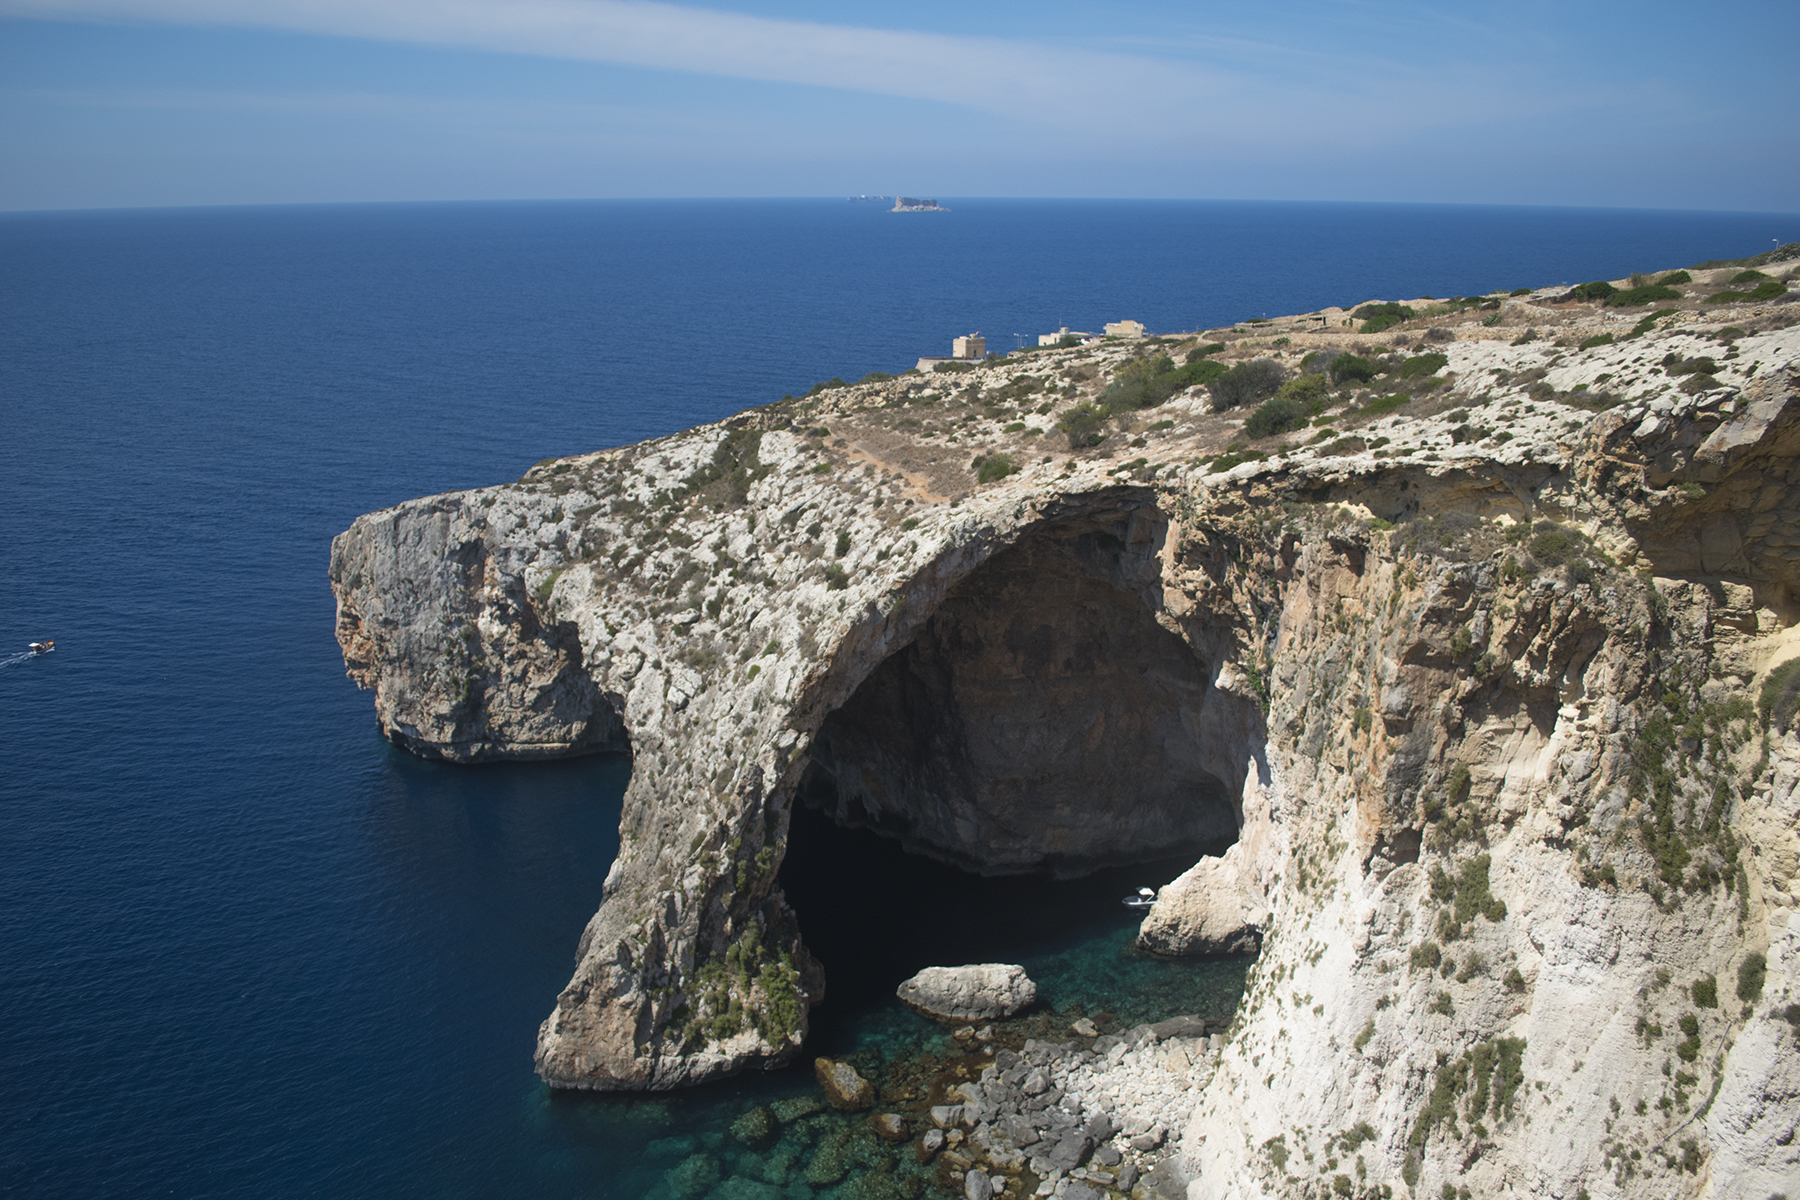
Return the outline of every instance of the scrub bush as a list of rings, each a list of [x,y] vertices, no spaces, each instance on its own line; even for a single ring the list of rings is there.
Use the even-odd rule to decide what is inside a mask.
[[[1328,370],[1330,378],[1334,383],[1357,382],[1366,382],[1374,378],[1378,369],[1375,363],[1358,355],[1346,353],[1337,356],[1330,362]]]
[[[1365,305],[1353,312],[1353,318],[1365,322],[1362,328],[1363,333],[1378,333],[1412,318],[1417,314],[1409,307],[1393,302]]]
[[[1056,427],[1066,435],[1071,448],[1081,448],[1096,445],[1104,439],[1103,423],[1107,414],[1103,408],[1090,402],[1083,402],[1063,411]]]
[[[1257,359],[1232,367],[1208,385],[1213,398],[1212,407],[1214,411],[1223,411],[1261,401],[1273,395],[1285,380],[1285,370],[1272,359]]]
[[[984,461],[980,466],[978,472],[978,481],[984,484],[994,482],[1017,472],[1018,468],[1011,456],[1004,453],[996,453]]]
[[[1419,378],[1434,375],[1448,365],[1448,359],[1446,355],[1439,353],[1429,353],[1408,358],[1400,365],[1399,374],[1402,378]]]
[[[1681,299],[1681,293],[1674,288],[1656,284],[1616,292],[1606,297],[1605,304],[1610,307],[1628,307],[1645,305],[1656,301],[1677,300]]]
[[[1307,405],[1296,400],[1276,397],[1266,401],[1251,414],[1244,426],[1244,433],[1251,438],[1261,438],[1287,432],[1305,423],[1309,416]]]

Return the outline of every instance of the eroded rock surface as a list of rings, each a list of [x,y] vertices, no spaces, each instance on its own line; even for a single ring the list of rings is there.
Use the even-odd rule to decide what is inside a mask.
[[[1140,929],[1137,945],[1154,953],[1167,956],[1249,953],[1258,950],[1268,910],[1260,893],[1240,879],[1238,865],[1242,856],[1234,846],[1223,858],[1205,858],[1160,890]]]
[[[332,545],[339,640],[387,735],[416,752],[463,760],[629,748],[634,758],[616,863],[538,1043],[538,1071],[556,1088],[662,1089],[792,1060],[826,982],[778,885],[791,805],[800,801],[972,870],[1077,873],[1182,848],[1215,852],[1161,897],[1142,936],[1164,952],[1234,948],[1259,930],[1262,950],[1231,1037],[1185,1059],[1167,1171],[1204,1197],[1314,1194],[1318,1187],[1491,1195],[1767,1195],[1800,1175],[1794,1116],[1800,748],[1780,669],[1800,652],[1800,336],[1783,304],[1700,306],[1645,317],[1540,293],[1369,334],[1292,322],[1157,345],[1111,344],[1017,355],[954,377],[910,377],[827,391],[642,445],[541,464],[516,484],[421,500],[361,519]],[[1196,386],[1104,419],[1100,444],[1071,449],[1051,421],[1190,355],[1277,359],[1315,415],[1310,428],[1256,440]],[[1132,1050],[1041,1083],[1115,1108]],[[1371,385],[1302,373],[1348,349],[1383,371]],[[806,1169],[824,1183],[842,1165],[824,1155]],[[1418,344],[1428,321],[1451,338]]]
[[[900,984],[896,993],[901,1002],[914,1011],[941,1021],[953,1023],[970,1023],[1010,1016],[1037,1001],[1037,987],[1021,966],[1010,964],[976,964],[957,967],[933,967],[924,969]]]

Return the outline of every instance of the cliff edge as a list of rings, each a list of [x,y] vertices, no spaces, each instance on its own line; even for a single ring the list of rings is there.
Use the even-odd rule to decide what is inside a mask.
[[[826,982],[777,883],[794,803],[975,871],[1066,874],[1231,842],[1164,894],[1146,922],[1145,945],[1171,954],[1262,947],[1233,1030],[1195,1084],[1200,1102],[1179,1143],[1195,1196],[1378,1194],[1757,1196],[1790,1188],[1800,1172],[1799,732],[1800,333],[1787,291],[1731,292],[1728,269],[1693,275],[1657,310],[1558,292],[1365,306],[1188,336],[1028,351],[957,370],[836,386],[641,445],[541,463],[516,483],[416,501],[361,518],[331,548],[340,645],[387,735],[414,752],[459,761],[628,749],[634,758],[616,861],[537,1046],[538,1071],[556,1088],[666,1089],[792,1058]]]

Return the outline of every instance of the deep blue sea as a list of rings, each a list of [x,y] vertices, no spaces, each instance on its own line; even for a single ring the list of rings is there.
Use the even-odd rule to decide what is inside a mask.
[[[535,1030],[563,983],[614,852],[625,759],[457,768],[410,759],[376,736],[370,701],[343,678],[325,572],[329,539],[360,513],[423,494],[514,479],[535,460],[660,435],[838,377],[902,368],[976,329],[1004,349],[1015,336],[1132,317],[1162,332],[1363,300],[1575,281],[1757,252],[1800,237],[1796,216],[1548,209],[1237,203],[949,201],[952,213],[895,215],[874,206],[808,200],[352,206],[0,215],[0,1191],[35,1196],[635,1197],[655,1192],[668,1164],[756,1099],[808,1091],[805,1069],[652,1100],[550,1095],[530,1071]],[[825,828],[801,827],[790,891],[834,981],[817,1026],[819,1049],[881,1058],[938,1036],[887,1002],[896,969],[990,954],[1025,960],[1056,1006],[1110,1007],[1125,1017],[1232,999],[1232,970],[1133,959],[1113,877],[1061,891],[1030,880],[980,887]],[[14,652],[47,637],[55,653],[21,661]],[[920,898],[898,901],[881,889],[904,877]]]

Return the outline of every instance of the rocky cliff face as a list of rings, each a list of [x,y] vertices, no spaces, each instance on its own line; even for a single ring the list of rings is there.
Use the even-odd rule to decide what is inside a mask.
[[[540,465],[517,484],[419,501],[361,519],[332,546],[340,643],[390,737],[417,752],[461,760],[629,747],[634,757],[618,859],[537,1047],[540,1074],[560,1088],[664,1088],[789,1059],[826,984],[777,885],[791,805],[805,802],[972,870],[1067,872],[1233,842],[1163,893],[1142,935],[1161,954],[1262,947],[1233,1035],[1209,1064],[1180,1147],[1204,1196],[1470,1190],[1476,1194],[1756,1195],[1789,1188],[1798,1171],[1800,921],[1790,928],[1800,861],[1800,747],[1780,665],[1800,650],[1800,413],[1791,307],[1690,306],[1649,319],[1528,296],[1484,324],[1443,313],[1437,341],[1354,371],[1305,376],[1323,351],[1388,352],[1428,322],[1372,335],[1276,327],[1149,347],[1113,344],[1014,356],[962,375],[909,377],[826,391],[656,442]],[[1209,355],[1201,340],[1224,341],[1223,361],[1274,357],[1312,430],[1255,439],[1195,387],[1141,410],[1118,402],[1144,379],[1184,381],[1156,353]],[[1049,421],[1091,397],[1114,404],[1100,443],[1071,451]]]

